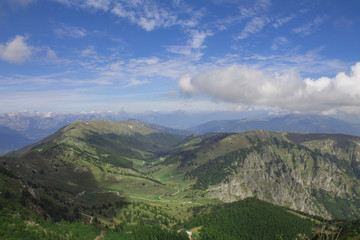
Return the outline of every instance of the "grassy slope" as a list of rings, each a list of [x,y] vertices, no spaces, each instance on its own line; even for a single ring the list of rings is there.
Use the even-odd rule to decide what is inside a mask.
[[[103,214],[89,212],[86,208],[101,204],[101,196],[95,196],[99,193],[104,194],[109,192],[116,196],[125,196],[129,201],[142,202],[148,202],[163,209],[162,212],[178,219],[185,216],[181,212],[186,211],[191,203],[187,200],[182,200],[180,195],[173,194],[179,189],[177,181],[183,182],[181,177],[174,182],[170,181],[161,182],[156,177],[150,177],[147,166],[150,161],[156,162],[163,157],[153,158],[184,138],[175,136],[141,126],[131,122],[116,123],[105,121],[79,121],[64,128],[41,142],[22,151],[23,156],[18,159],[4,159],[9,167],[26,180],[50,187],[70,191],[70,194],[57,192],[61,199],[75,199],[74,203],[85,207],[84,213],[95,216],[105,224],[112,224],[123,221],[125,215],[119,210],[113,218],[105,210]],[[131,162],[131,169],[128,165],[115,164],[111,161],[118,161],[119,157]],[[81,202],[88,202],[92,200],[90,206]],[[80,193],[82,197],[77,197]]]

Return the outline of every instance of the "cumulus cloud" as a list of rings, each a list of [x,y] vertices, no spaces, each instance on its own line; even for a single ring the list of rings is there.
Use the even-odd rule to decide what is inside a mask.
[[[11,63],[15,63],[19,64],[24,62],[30,59],[33,49],[33,47],[32,47],[26,43],[26,38],[23,36],[16,36],[14,39],[10,40],[5,44],[0,44],[0,59],[7,61]]]
[[[182,93],[189,96],[206,95],[216,99],[240,104],[270,106],[286,110],[297,111],[333,111],[336,109],[343,111],[357,108],[360,103],[360,62],[351,68],[350,73],[340,72],[334,78],[324,77],[316,79],[307,78],[303,79],[297,74],[293,72],[285,74],[270,73],[245,66],[235,65],[203,73],[194,77],[187,75],[181,78],[178,83]]]

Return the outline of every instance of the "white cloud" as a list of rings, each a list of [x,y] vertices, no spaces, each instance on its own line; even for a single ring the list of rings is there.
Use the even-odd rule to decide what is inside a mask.
[[[284,45],[284,44],[288,43],[288,39],[285,37],[278,37],[274,39],[272,45],[271,44],[271,49],[275,51],[278,50],[279,47]]]
[[[312,33],[318,29],[319,25],[323,23],[327,18],[327,16],[317,16],[314,20],[307,23],[299,27],[292,29],[293,32],[299,34],[303,36],[307,36],[312,34]]]
[[[150,81],[146,80],[142,80],[133,79],[129,80],[127,85],[124,86],[125,88],[130,87],[135,87],[141,85],[146,84]]]
[[[276,28],[278,28],[284,24],[290,21],[296,17],[296,15],[292,15],[285,17],[276,19],[275,22],[274,24],[273,22],[273,27]]]
[[[194,31],[196,30],[192,31],[192,38],[189,43],[189,45],[193,48],[203,48],[203,44],[205,40],[208,36],[212,36],[213,34],[212,32],[208,31]]]
[[[109,10],[111,2],[110,0],[87,0],[83,1],[83,6],[86,7],[90,8],[99,9],[105,11]]]
[[[168,9],[160,7],[156,2],[152,1],[140,0],[135,1],[124,1],[123,3],[117,2],[116,6],[110,11],[114,14],[119,17],[128,19],[130,22],[138,25],[147,31],[151,31],[159,27],[168,27],[176,24],[177,18],[175,14],[171,13]]]
[[[85,37],[87,35],[87,31],[84,29],[80,27],[63,24],[61,24],[63,25],[59,28],[54,29],[54,33],[60,38],[66,37],[79,38]]]
[[[197,92],[196,86],[193,85],[191,76],[188,74],[187,74],[183,76],[179,79],[178,85],[183,93],[188,96],[195,95]]]
[[[269,18],[265,17],[254,17],[247,23],[245,27],[242,31],[237,37],[237,39],[241,39],[240,40],[248,38],[251,34],[255,34],[261,32],[266,25],[267,24],[269,23]]]
[[[25,40],[26,40],[26,38],[18,35],[13,39],[9,41],[4,45],[0,43],[0,59],[7,61],[11,63],[15,63],[19,64],[24,62],[30,59],[33,49],[33,47],[27,44]]]
[[[48,46],[46,49],[46,54],[47,58],[52,59],[56,59],[57,57],[56,52],[50,48]]]
[[[120,18],[126,19],[132,23],[137,25],[147,31],[151,31],[161,27],[169,27],[175,25],[179,25],[185,28],[191,28],[197,25],[199,20],[202,16],[202,11],[195,11],[190,7],[186,5],[183,1],[176,1],[170,4],[163,1],[149,0],[130,0],[132,1],[124,0],[79,0],[75,1],[67,0],[56,0],[59,2],[69,7],[75,7],[90,10],[97,10],[110,13]],[[180,12],[182,16],[180,20],[179,16]]]
[[[193,60],[198,60],[202,57],[203,53],[199,50],[205,48],[203,44],[206,38],[213,35],[214,34],[210,31],[202,31],[194,30],[190,32],[190,38],[187,42],[187,45],[181,46],[171,46],[167,47],[167,51],[178,54],[180,54],[188,56]]]
[[[89,46],[89,47],[81,51],[81,55],[84,57],[90,56],[91,55],[95,55],[96,53],[95,48],[93,46]]]
[[[184,94],[191,96],[206,95],[222,101],[243,104],[277,107],[281,109],[293,111],[318,111],[322,112],[338,110],[343,111],[351,109],[352,111],[359,110],[360,100],[360,62],[351,68],[351,72],[347,74],[343,72],[338,73],[334,78],[324,77],[313,79],[307,78],[303,80],[296,73],[290,72],[286,74],[281,74],[265,72],[245,66],[234,65],[219,69],[203,73],[195,77],[185,76],[179,80],[179,87]]]
[[[69,7],[74,7],[72,6],[88,9],[102,10],[105,11],[109,10],[110,6],[111,6],[112,0],[56,0],[56,1]]]

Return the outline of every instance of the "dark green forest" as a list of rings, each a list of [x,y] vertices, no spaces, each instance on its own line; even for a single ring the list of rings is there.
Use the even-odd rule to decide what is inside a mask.
[[[209,213],[202,214],[189,220],[187,227],[194,226],[202,226],[200,233],[200,237],[205,240],[212,239],[234,240],[237,239],[295,239],[300,234],[304,234],[310,237],[315,224],[313,221],[304,217],[300,217],[292,213],[287,209],[253,198],[249,198],[242,201],[215,206]]]

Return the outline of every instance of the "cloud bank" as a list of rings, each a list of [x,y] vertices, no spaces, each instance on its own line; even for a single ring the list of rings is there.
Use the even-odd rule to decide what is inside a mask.
[[[269,106],[292,111],[301,111],[335,112],[340,111],[351,113],[360,113],[360,61],[351,67],[350,73],[339,72],[334,78],[324,77],[316,79],[307,78],[303,79],[297,74],[293,72],[285,74],[271,73],[255,69],[247,66],[233,65],[223,68],[211,71],[205,72],[194,77],[186,75],[179,80],[178,84],[183,94],[194,97],[195,96],[204,95],[209,96],[217,100],[241,104]]]

